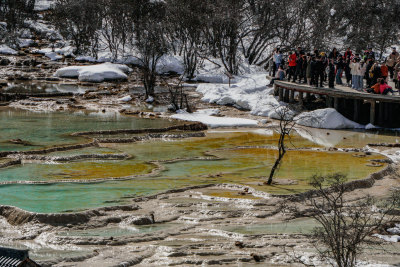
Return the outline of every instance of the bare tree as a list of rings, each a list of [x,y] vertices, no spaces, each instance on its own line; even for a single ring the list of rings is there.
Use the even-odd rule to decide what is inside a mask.
[[[73,0],[56,0],[54,8],[52,12],[52,21],[64,38],[72,40],[76,48],[76,53],[79,54],[92,52],[93,56],[97,56],[99,38],[98,31],[102,26],[101,10],[103,8],[97,0],[89,0],[85,1]]]
[[[351,185],[346,183],[347,179],[345,175],[337,173],[325,176],[315,175],[311,178],[311,184],[315,189],[314,194],[310,194],[308,201],[312,208],[311,217],[321,224],[321,227],[316,228],[313,235],[317,242],[315,246],[321,259],[329,263],[333,266],[344,267],[355,267],[360,254],[368,242],[367,238],[391,219],[388,215],[394,208],[398,208],[400,201],[400,194],[396,190],[390,197],[383,201],[379,201],[368,195],[361,199],[350,203],[345,197],[347,192],[351,190]]]
[[[287,151],[286,148],[286,139],[289,139],[292,131],[296,124],[294,106],[286,105],[284,106],[274,106],[275,111],[276,115],[275,117],[279,120],[279,126],[278,130],[279,134],[278,147],[278,156],[270,172],[268,180],[264,183],[267,185],[271,185],[276,171],[278,170]]]
[[[137,51],[137,58],[141,61],[142,65],[141,72],[142,72],[143,82],[146,93],[146,97],[154,96],[154,89],[156,84],[157,74],[157,65],[162,56],[168,52],[169,46],[166,37],[166,25],[163,24],[165,17],[165,3],[161,2],[148,1],[144,1],[141,6],[136,9],[134,13],[133,24],[132,24],[134,35],[133,44]]]
[[[192,113],[192,109],[189,103],[187,95],[184,91],[184,88],[182,82],[183,82],[184,74],[179,78],[177,84],[171,84],[165,79],[163,79],[163,85],[168,88],[170,95],[170,99],[169,99],[171,107],[171,110],[174,111],[186,109],[187,112]]]
[[[124,54],[128,40],[132,34],[129,28],[131,21],[131,17],[130,17],[132,10],[136,10],[132,2],[123,0],[102,0],[102,26],[100,30],[100,33],[102,37],[101,39],[111,54],[112,60],[117,60],[121,53]]]
[[[207,2],[202,0],[168,0],[167,8],[168,26],[167,36],[171,42],[171,48],[175,54],[183,56],[183,61],[187,78],[191,79],[194,78],[201,55],[207,52],[203,50],[206,46],[204,35],[204,30],[206,26],[207,18],[207,12],[204,11],[208,9]]]
[[[0,3],[0,22],[4,22],[6,24],[2,24],[0,28],[0,43],[5,43],[12,44],[18,46],[16,41],[18,37],[18,31],[24,27],[24,21],[28,18],[35,18],[34,8],[35,4],[35,0],[2,0]]]

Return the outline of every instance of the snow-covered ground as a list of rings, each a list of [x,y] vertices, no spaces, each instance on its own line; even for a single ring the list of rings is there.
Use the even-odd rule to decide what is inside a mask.
[[[268,82],[265,73],[258,73],[256,74],[249,74],[235,78],[234,83],[230,86],[226,82],[227,78],[222,74],[219,83],[202,83],[197,87],[197,91],[203,94],[202,100],[209,103],[213,103],[221,105],[233,105],[240,108],[250,110],[253,115],[267,116],[272,118],[277,117],[276,111],[275,109],[281,105],[273,95],[273,89],[266,86]],[[218,81],[218,80],[216,75],[210,76],[212,81]]]
[[[305,112],[296,117],[297,124],[301,125],[315,128],[330,129],[346,129],[365,128],[365,126],[352,121],[346,118],[334,109],[332,108],[328,108],[324,109],[320,109],[309,112]]]
[[[235,118],[229,117],[218,117],[214,115],[218,115],[219,111],[218,109],[206,109],[204,110],[200,110],[196,112],[192,113],[188,113],[184,111],[180,111],[176,114],[171,116],[172,118],[177,119],[188,121],[196,121],[201,122],[207,125],[212,128],[219,127],[228,127],[245,126],[249,127],[253,126],[257,126],[258,121],[249,119]]]
[[[109,80],[126,80],[128,76],[126,75],[132,70],[125,65],[108,63],[103,64],[88,66],[74,66],[62,68],[58,70],[55,74],[55,76],[63,78],[77,78],[81,81],[90,82],[101,82]]]
[[[13,49],[6,45],[0,45],[0,54],[9,55],[17,55],[18,53],[17,51]]]
[[[55,1],[53,0],[36,0],[34,10],[39,11],[43,11],[48,10]]]
[[[209,103],[213,103],[221,105],[233,105],[237,107],[249,110],[254,115],[270,117],[276,119],[280,119],[279,109],[286,104],[277,100],[273,93],[273,89],[266,86],[269,82],[266,78],[265,73],[258,73],[254,74],[249,74],[242,76],[236,77],[231,86],[227,83],[227,79],[221,75],[219,80],[216,75],[209,75],[211,81],[215,83],[202,83],[197,87],[197,91],[203,94],[202,100]],[[317,128],[333,129],[356,128],[365,128],[365,127],[346,118],[334,109],[328,108],[300,114],[295,120],[300,125]]]
[[[373,236],[377,237],[389,242],[400,242],[400,224],[396,224],[395,227],[386,229],[388,230],[386,231],[390,233],[393,235],[388,235],[374,234]]]

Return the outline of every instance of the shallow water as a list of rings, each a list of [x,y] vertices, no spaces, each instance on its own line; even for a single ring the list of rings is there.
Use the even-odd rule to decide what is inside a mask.
[[[224,227],[223,230],[236,233],[243,234],[257,235],[260,234],[309,234],[317,227],[321,225],[313,219],[296,219],[289,222],[270,223],[258,224],[253,224],[245,226],[232,226]]]
[[[41,212],[54,212],[73,211],[96,207],[129,204],[132,197],[156,193],[174,188],[213,183],[235,183],[252,186],[259,190],[277,194],[289,194],[303,192],[309,189],[308,178],[315,173],[326,174],[340,171],[346,174],[350,180],[360,179],[384,167],[367,167],[371,159],[383,159],[383,156],[375,154],[363,157],[355,157],[356,153],[332,152],[323,152],[308,150],[289,151],[276,177],[292,181],[293,185],[276,185],[269,187],[259,185],[267,176],[278,152],[273,149],[279,136],[273,130],[251,129],[248,130],[215,130],[207,132],[207,137],[176,140],[162,139],[126,144],[106,144],[99,148],[94,147],[48,154],[54,156],[90,154],[117,154],[126,153],[132,157],[125,160],[81,160],[66,163],[44,162],[29,162],[0,170],[0,183],[17,182],[22,184],[0,185],[0,204],[16,206],[30,211]],[[126,117],[113,113],[103,115],[96,113],[40,113],[2,108],[0,112],[0,143],[0,151],[35,149],[63,144],[87,142],[83,137],[71,137],[70,133],[80,131],[151,128],[169,126],[177,123],[162,119],[154,120]],[[371,142],[396,142],[397,137],[389,134],[384,136],[357,132],[319,130],[311,134],[311,138],[307,138],[304,133],[293,134],[288,144],[289,148],[308,148],[330,146],[335,139],[336,146],[345,147],[364,146]],[[33,143],[30,147],[10,143],[6,141],[17,138]],[[130,179],[122,181],[98,181],[109,177]],[[43,182],[47,184],[27,184],[31,182]],[[212,195],[227,197],[225,193]],[[322,142],[326,136],[331,138]],[[30,132],[25,129],[35,129]]]
[[[57,233],[58,236],[79,237],[117,237],[130,236],[134,236],[142,234],[151,233],[167,229],[171,227],[175,227],[179,224],[171,224],[166,223],[162,224],[158,224],[139,226],[125,226],[127,227],[116,226],[101,228],[92,229],[84,230],[78,230],[61,232]]]
[[[155,127],[164,127],[174,125],[168,120],[156,119],[158,120],[129,117],[123,116],[115,112],[104,113],[94,112],[60,112],[42,113],[2,107],[0,110],[0,151],[23,151],[43,148],[51,146],[86,142],[85,139],[81,137],[70,136],[69,134],[76,132],[85,131],[124,129],[135,129]],[[24,145],[12,143],[12,139],[21,139],[29,144]]]
[[[67,93],[82,94],[89,90],[94,88],[89,87],[85,86],[82,86],[75,84],[51,83],[47,82],[34,82],[28,81],[30,82],[15,82],[9,83],[7,87],[1,89],[0,92],[13,93],[28,94],[35,93],[33,94],[54,93]]]

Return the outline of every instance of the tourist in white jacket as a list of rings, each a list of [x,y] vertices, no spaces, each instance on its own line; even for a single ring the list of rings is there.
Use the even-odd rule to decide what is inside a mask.
[[[365,68],[364,64],[360,62],[360,58],[356,57],[355,57],[350,64],[351,71],[352,77],[352,88],[357,90],[359,91],[363,89],[363,75],[365,72]]]

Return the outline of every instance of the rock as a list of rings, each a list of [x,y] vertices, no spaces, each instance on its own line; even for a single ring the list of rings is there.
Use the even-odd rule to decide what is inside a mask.
[[[155,101],[154,97],[150,96],[146,99],[146,101],[144,102],[151,104],[149,103],[153,103]]]
[[[272,183],[274,185],[297,185],[298,183],[298,181],[289,179],[274,179]]]
[[[130,224],[137,225],[145,225],[154,224],[154,214],[150,214],[150,215],[132,217],[128,220]]]
[[[6,66],[10,64],[11,62],[9,59],[5,58],[0,58],[0,66]]]
[[[243,242],[239,241],[236,241],[235,244],[235,246],[240,248],[244,248],[244,246]]]
[[[7,86],[8,84],[9,83],[5,80],[0,80],[0,86]]]
[[[45,80],[48,81],[60,81],[60,79],[56,77],[46,77]]]
[[[253,259],[257,262],[260,262],[261,261],[261,257],[258,255],[254,253],[251,253],[250,256],[254,258]]]
[[[31,144],[30,142],[19,139],[13,139],[8,141],[10,142],[10,143],[22,145],[26,146],[30,146]]]

